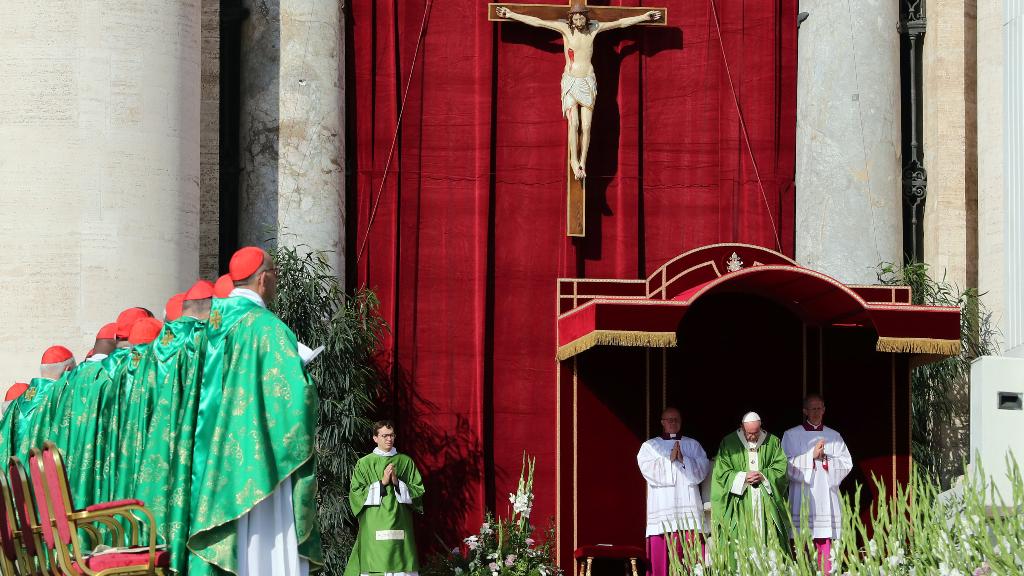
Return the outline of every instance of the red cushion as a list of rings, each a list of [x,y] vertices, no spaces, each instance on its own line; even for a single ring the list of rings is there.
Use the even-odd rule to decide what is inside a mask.
[[[131,505],[144,506],[142,501],[135,499],[126,499],[115,501],[98,503],[87,507],[85,510],[90,512],[107,510],[118,507]]]
[[[641,548],[636,546],[622,545],[585,545],[576,549],[573,556],[577,559],[589,557],[594,558],[621,559],[646,559],[645,551]]]
[[[96,571],[133,566],[146,566],[148,563],[148,550],[144,550],[140,552],[113,552],[86,557],[86,566],[91,570]],[[157,550],[155,554],[156,567],[160,567],[165,568],[169,566],[169,553],[165,550]]]

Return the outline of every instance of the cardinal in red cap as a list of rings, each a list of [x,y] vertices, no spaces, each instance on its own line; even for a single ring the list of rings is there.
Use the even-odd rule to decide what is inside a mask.
[[[163,326],[162,322],[154,318],[145,317],[138,320],[133,324],[128,339],[129,344],[133,346],[150,343],[158,336]]]
[[[209,318],[211,303],[214,296],[215,288],[214,284],[206,280],[199,280],[185,293],[184,300],[183,314],[199,320],[205,321]]]
[[[164,321],[167,322],[178,319],[183,314],[183,304],[185,296],[185,293],[178,293],[169,298],[165,305],[164,314]]]
[[[235,295],[243,296],[256,301],[258,296],[260,306],[272,301],[276,295],[277,271],[268,253],[261,248],[249,246],[239,249],[232,257],[229,263],[229,275],[235,286]]]
[[[316,387],[308,378],[295,334],[264,305],[274,297],[277,275],[269,255],[259,248],[245,247],[232,257],[229,269],[235,288],[230,298],[214,299],[206,330],[207,342],[205,363],[199,403],[205,415],[197,420],[192,477],[192,503],[204,502],[204,509],[192,516],[190,534],[233,534],[247,525],[250,543],[272,537],[272,531],[255,520],[266,514],[274,514],[280,505],[294,511],[295,533],[311,535],[304,542],[315,543],[317,527],[315,521],[316,491],[301,488],[315,484],[313,452],[318,400]],[[232,554],[220,568],[238,574],[262,570],[252,555]],[[294,557],[303,554],[316,563],[315,548],[293,540],[282,545],[282,553]],[[213,553],[214,537],[199,540],[193,537],[188,544],[195,557],[208,559]],[[258,469],[260,474],[245,474],[248,469]]]
[[[41,357],[40,367],[41,377],[56,380],[65,372],[74,368],[76,364],[74,357],[71,351],[65,347],[59,345],[55,345],[48,348]]]
[[[214,286],[213,297],[216,298],[225,298],[229,297],[231,292],[234,288],[234,283],[231,278],[230,274],[224,274],[223,276],[219,277]]]
[[[93,348],[91,352],[87,357],[87,362],[100,362],[116,349],[116,341],[117,323],[108,323],[101,327],[96,335]]]
[[[9,402],[14,400],[27,390],[29,384],[25,383],[19,382],[11,386],[8,390],[5,396],[5,401]]]
[[[122,311],[118,316],[116,323],[116,337],[119,342],[125,342],[125,346],[132,327],[137,320],[154,316],[147,309],[139,307],[134,307]]]
[[[6,412],[9,405],[23,394],[28,388],[28,384],[19,382],[11,386],[7,391],[2,404],[2,412]]]

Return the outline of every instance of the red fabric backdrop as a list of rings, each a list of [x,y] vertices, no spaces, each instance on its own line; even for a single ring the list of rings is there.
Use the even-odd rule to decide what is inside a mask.
[[[669,27],[619,30],[599,38],[594,56],[599,89],[588,172],[587,239],[571,240],[564,237],[566,128],[559,109],[559,80],[564,61],[556,34],[515,23],[496,24],[486,21],[486,4],[480,0],[433,1],[421,39],[425,0],[354,0],[348,3],[348,162],[357,170],[347,191],[348,262],[357,283],[376,289],[393,332],[382,360],[394,379],[388,410],[401,421],[399,447],[416,455],[427,476],[429,527],[449,541],[476,529],[484,508],[504,510],[525,450],[537,457],[535,524],[543,526],[555,511],[556,427],[555,294],[557,277],[642,278],[672,256],[702,245],[733,240],[793,252],[795,138],[796,0],[671,0],[649,3],[669,7]],[[392,159],[384,179],[406,83],[412,79]],[[612,3],[641,6],[633,0]]]

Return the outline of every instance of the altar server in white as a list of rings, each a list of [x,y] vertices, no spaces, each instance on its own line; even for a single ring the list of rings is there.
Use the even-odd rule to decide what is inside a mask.
[[[825,403],[821,395],[812,393],[805,398],[803,405],[804,423],[786,431],[782,440],[783,449],[787,456],[790,483],[789,496],[794,530],[810,529],[818,555],[818,563],[824,573],[828,574],[831,569],[831,541],[839,539],[842,522],[842,509],[838,491],[840,484],[852,468],[852,457],[842,437],[836,430],[824,426]],[[805,527],[801,521],[801,507],[806,496],[807,522]]]
[[[671,541],[681,552],[682,538],[691,543],[703,533],[704,508],[699,486],[709,472],[710,466],[705,451],[696,440],[681,435],[681,414],[676,408],[667,407],[661,415],[662,435],[649,440],[642,445],[637,456],[638,466],[647,483],[647,524],[646,528],[648,567],[648,576],[668,576],[668,546]]]

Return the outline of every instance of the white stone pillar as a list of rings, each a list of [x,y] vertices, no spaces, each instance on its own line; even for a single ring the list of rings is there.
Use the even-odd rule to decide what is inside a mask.
[[[98,0],[61,1],[3,0],[0,4],[0,178],[0,268],[0,391],[14,381],[37,376],[41,352],[52,343],[67,345],[80,360],[91,345],[96,330],[127,306],[146,306],[159,315],[166,299],[195,280],[198,268],[200,30],[200,0],[146,0],[112,4]]]
[[[1004,112],[1004,75],[1011,72],[1005,68],[1004,35],[1010,35],[1009,27],[1004,31],[1004,0],[986,0],[978,4],[977,25],[978,171],[978,287],[983,302],[991,312],[993,323],[999,334],[1005,336],[1007,251],[1005,241],[1007,216],[1004,198],[1007,190],[1004,184],[1004,124],[1007,117]],[[1024,98],[1024,93],[1017,92],[1015,99]]]
[[[934,277],[943,278],[963,289],[977,286],[977,214],[976,65],[976,16],[974,0],[949,0],[942,2],[928,2],[926,12],[927,25],[923,54],[923,121],[925,166],[928,171],[928,186],[925,204],[924,233],[924,255]]]
[[[1004,24],[1005,60],[1004,92],[1005,118],[1004,208],[1005,282],[1004,348],[1009,355],[1024,356],[1024,261],[1024,166],[1024,0],[1005,0]]]
[[[344,133],[342,112],[344,103],[343,70],[343,17],[339,3],[314,0],[275,0],[250,7],[250,16],[243,28],[243,74],[241,143],[243,166],[240,195],[240,239],[243,244],[261,243],[275,234],[279,244],[304,245],[333,253],[332,263],[339,275],[344,275],[344,190],[343,155]]]
[[[796,258],[802,265],[821,271],[847,283],[874,283],[879,262],[902,262],[902,231],[899,24],[898,3],[888,0],[859,0],[856,5],[825,0],[800,0],[800,11],[810,14],[799,29],[798,56],[796,192]]]

